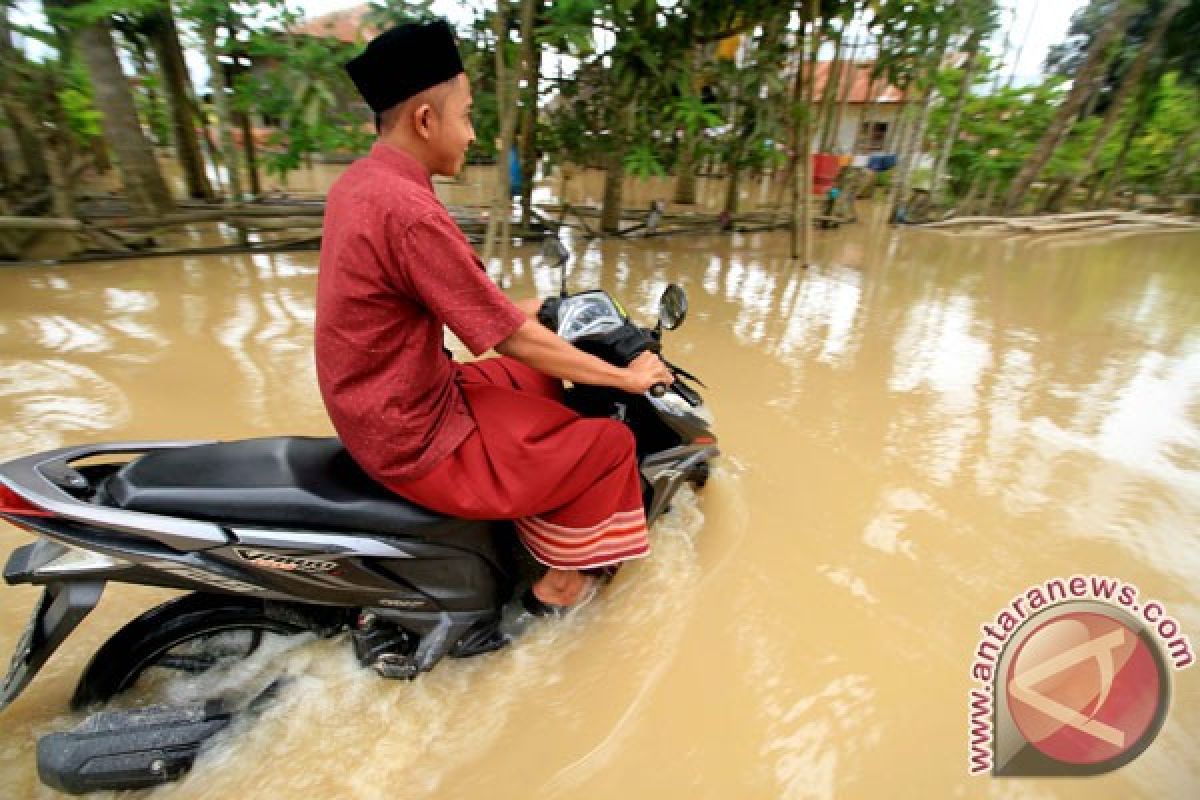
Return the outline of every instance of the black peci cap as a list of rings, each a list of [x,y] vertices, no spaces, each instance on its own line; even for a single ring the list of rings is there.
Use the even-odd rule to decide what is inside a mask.
[[[452,78],[464,71],[453,31],[444,19],[422,24],[412,23],[392,28],[371,40],[364,51],[345,65],[345,69],[369,107],[378,114],[387,110],[422,91]]]

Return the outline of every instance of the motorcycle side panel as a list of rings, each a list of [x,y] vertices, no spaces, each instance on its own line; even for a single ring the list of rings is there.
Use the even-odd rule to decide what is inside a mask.
[[[511,559],[504,550],[515,545],[515,537],[502,526],[488,522],[464,522],[436,536],[415,538],[238,528],[233,531],[239,544],[206,552],[205,557],[221,562],[275,593],[319,603],[363,607],[376,606],[414,611],[470,612],[493,608],[505,600],[512,584]]]

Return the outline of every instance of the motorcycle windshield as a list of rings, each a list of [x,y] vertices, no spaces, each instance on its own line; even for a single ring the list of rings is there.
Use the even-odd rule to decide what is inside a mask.
[[[565,299],[560,306],[558,334],[568,341],[575,341],[592,336],[607,334],[618,329],[625,323],[613,300],[605,292],[590,292]]]

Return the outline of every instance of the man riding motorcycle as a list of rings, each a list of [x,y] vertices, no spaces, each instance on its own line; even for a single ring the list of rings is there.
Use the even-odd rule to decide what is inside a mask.
[[[318,283],[316,334],[317,373],[326,408],[342,442],[365,471],[396,494],[439,513],[467,519],[512,519],[525,546],[548,569],[525,596],[525,606],[537,614],[573,605],[588,591],[589,579],[581,572],[644,556],[650,551],[634,440],[626,425],[611,419],[581,417],[561,404],[562,379],[639,394],[674,379],[657,355],[644,351],[623,369],[581,351],[537,323],[535,302],[517,307],[491,281],[463,235],[432,190],[431,175],[457,175],[474,136],[470,120],[471,92],[449,25],[438,22],[399,26],[377,37],[346,69],[376,117],[380,135],[369,156],[350,166],[328,195]],[[449,327],[477,357],[492,348],[503,356],[465,364],[456,364],[442,346],[443,325]]]

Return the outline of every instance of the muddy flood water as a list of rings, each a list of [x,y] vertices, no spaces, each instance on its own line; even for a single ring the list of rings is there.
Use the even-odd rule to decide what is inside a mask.
[[[1030,241],[893,230],[866,222],[818,234],[815,267],[802,270],[789,260],[783,232],[586,242],[571,237],[573,288],[604,286],[647,322],[668,281],[687,289],[691,315],[666,341],[666,354],[705,380],[723,455],[706,489],[683,498],[655,530],[653,556],[624,570],[602,599],[566,622],[544,625],[506,651],[442,665],[413,683],[388,682],[359,667],[345,638],[263,652],[295,678],[259,720],[226,734],[183,781],[151,792],[155,798],[778,798],[1200,798],[1200,668],[1173,671],[1169,714],[1155,742],[1137,760],[1112,774],[1088,779],[998,779],[968,776],[968,692],[981,627],[1029,586],[1078,574],[1118,577],[1158,600],[1197,649],[1200,629],[1200,237],[1182,234]],[[127,261],[46,268],[0,268],[0,460],[70,443],[128,439],[233,438],[330,432],[315,384],[311,352],[317,253]],[[81,669],[107,635],[171,593],[110,584],[100,605],[0,720],[0,797],[52,797],[34,774],[35,737],[78,720],[65,710]],[[514,298],[553,293],[558,279],[528,246],[490,272]],[[39,593],[33,587],[0,587],[0,658],[7,659]],[[31,540],[28,534],[0,523],[0,553]]]

